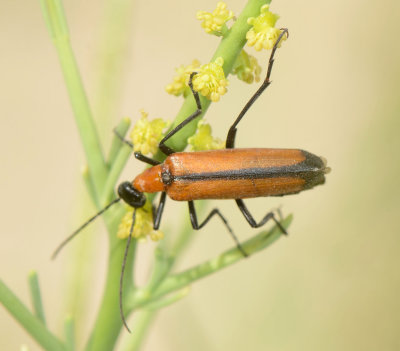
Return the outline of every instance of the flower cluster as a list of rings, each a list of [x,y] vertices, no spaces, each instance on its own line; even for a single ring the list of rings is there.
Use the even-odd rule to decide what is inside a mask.
[[[176,74],[173,78],[173,82],[169,84],[165,87],[166,92],[172,95],[178,96],[183,95],[186,97],[190,90],[187,84],[188,82],[188,78],[192,72],[196,71],[200,66],[200,61],[194,59],[191,64],[186,66],[182,65],[176,69]]]
[[[133,228],[132,237],[141,240],[146,240],[147,237],[154,241],[158,241],[162,239],[164,235],[162,231],[153,229],[153,222],[152,205],[150,201],[147,201],[144,207],[136,209],[135,223]],[[126,213],[123,217],[119,225],[117,233],[117,238],[124,239],[128,237],[132,225],[132,221],[133,213],[134,209],[129,207]]]
[[[227,91],[226,87],[228,83],[223,70],[223,59],[219,56],[215,61],[201,66],[199,69],[198,74],[195,75],[193,79],[193,88],[212,101],[215,102],[219,101],[220,97],[226,93]]]
[[[196,134],[188,138],[188,144],[191,145],[192,151],[201,151],[208,150],[223,149],[225,146],[225,142],[217,138],[212,137],[211,131],[211,126],[203,121],[205,120],[200,120],[197,126]]]
[[[223,2],[218,2],[216,9],[211,13],[204,11],[197,11],[197,19],[203,21],[201,25],[207,33],[211,33],[216,34],[220,32],[224,24],[228,21],[234,17],[233,12],[227,10],[227,5]]]
[[[253,81],[259,82],[260,79],[261,67],[258,63],[255,57],[252,56],[243,50],[242,50],[238,57],[236,61],[233,69],[232,74],[236,75],[239,79],[247,83],[253,83]]]
[[[193,89],[201,93],[201,94],[214,102],[219,101],[220,97],[225,94],[227,90],[226,87],[228,83],[223,70],[223,59],[220,57],[213,62],[199,66],[201,64],[196,60],[193,61],[191,65],[186,66],[182,65],[176,69],[177,74],[173,79],[173,83],[166,86],[166,91],[170,94],[177,96],[182,95],[186,96],[190,91],[188,84],[190,73],[197,72],[193,79]]]
[[[135,125],[130,135],[132,142],[134,146],[134,150],[141,153],[145,155],[155,154],[158,149],[158,142],[162,139],[163,131],[170,123],[160,118],[149,121],[147,117],[149,115],[145,111],[141,110],[141,117]]]
[[[272,49],[277,39],[281,33],[280,29],[274,27],[279,17],[278,15],[273,13],[269,11],[269,5],[263,5],[261,8],[261,14],[257,17],[252,17],[247,20],[248,24],[252,25],[252,29],[249,30],[246,35],[247,43],[249,46],[253,46],[258,52],[262,49]],[[285,37],[281,40],[285,40],[288,38]],[[280,41],[279,46],[280,48],[281,43]]]

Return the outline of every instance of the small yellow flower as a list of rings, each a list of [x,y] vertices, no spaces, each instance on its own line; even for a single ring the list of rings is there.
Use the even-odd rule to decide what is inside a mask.
[[[197,126],[196,134],[188,138],[188,144],[190,144],[192,148],[192,151],[197,151],[212,150],[221,149],[225,148],[225,142],[218,138],[213,138],[211,132],[211,126],[202,120],[200,120]]]
[[[226,87],[228,84],[222,67],[224,62],[222,57],[218,57],[215,61],[208,64],[202,65],[193,79],[193,88],[212,101],[215,102],[219,101],[220,96],[224,95],[227,91]]]
[[[155,154],[158,148],[158,144],[161,139],[163,135],[163,131],[170,123],[160,118],[149,121],[147,117],[149,115],[145,111],[141,110],[141,117],[135,125],[131,132],[130,137],[134,146],[134,150],[141,153],[145,155],[151,154]]]
[[[234,16],[232,11],[228,11],[226,3],[222,2],[218,2],[216,9],[211,13],[204,11],[198,11],[196,16],[199,20],[203,21],[201,25],[207,33],[217,33],[221,31],[223,25],[228,21]]]
[[[143,208],[136,209],[136,213],[135,222],[132,234],[132,237],[137,239],[137,240],[145,241],[149,236],[151,240],[156,241],[161,240],[164,236],[163,232],[153,229],[153,221],[152,206],[150,201],[147,201]],[[119,225],[117,233],[117,238],[124,239],[128,237],[132,223],[132,219],[134,208],[129,207],[126,213],[123,217]]]
[[[259,82],[260,79],[261,67],[258,63],[255,57],[252,56],[243,50],[242,50],[237,59],[234,66],[232,73],[238,77],[238,79],[250,84],[254,81]]]
[[[252,17],[247,20],[248,24],[254,26],[246,33],[247,45],[252,46],[258,51],[262,49],[272,49],[277,39],[281,33],[280,29],[274,27],[279,17],[278,15],[273,13],[269,11],[269,5],[263,5],[261,8],[260,14],[257,18]],[[287,36],[284,36],[279,44],[280,48],[282,41],[287,39]]]
[[[183,94],[185,97],[190,91],[190,90],[187,84],[189,75],[200,67],[200,61],[194,59],[191,64],[186,66],[182,65],[176,69],[176,74],[173,79],[173,82],[169,84],[165,87],[166,92],[172,95],[178,96]]]

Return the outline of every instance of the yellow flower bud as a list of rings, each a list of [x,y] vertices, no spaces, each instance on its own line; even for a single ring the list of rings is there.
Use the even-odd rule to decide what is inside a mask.
[[[164,236],[163,232],[153,229],[153,221],[152,206],[150,201],[147,201],[144,207],[136,209],[135,223],[133,228],[132,237],[138,240],[143,241],[149,237],[153,241],[157,241],[161,240]],[[123,217],[119,225],[117,233],[117,237],[121,239],[126,239],[129,235],[130,229],[132,225],[132,219],[134,208],[129,207],[126,213]]]
[[[225,142],[218,138],[214,138],[211,133],[211,126],[202,120],[200,120],[197,126],[196,134],[188,138],[188,144],[190,144],[192,148],[192,151],[197,151],[212,150],[221,149],[225,148]]]
[[[227,91],[226,87],[228,84],[222,67],[223,65],[223,61],[222,57],[218,57],[215,61],[208,64],[202,65],[198,71],[198,74],[194,76],[193,81],[193,88],[212,101],[215,102],[219,101],[220,96],[224,95]]]
[[[187,84],[188,82],[188,78],[192,72],[196,71],[200,66],[200,61],[194,59],[191,64],[186,66],[182,65],[176,69],[176,74],[173,78],[173,82],[169,84],[165,87],[166,92],[172,95],[178,96],[182,95],[186,96],[190,91],[190,90]]]
[[[258,63],[255,57],[250,55],[243,50],[242,50],[237,59],[234,66],[232,73],[238,77],[238,79],[250,84],[254,81],[258,82],[260,79],[261,67]]]
[[[130,135],[135,151],[139,152],[145,155],[151,154],[155,154],[158,149],[158,144],[161,139],[163,135],[163,131],[170,123],[160,118],[149,121],[147,117],[149,115],[145,111],[141,110],[142,115],[135,125]]]
[[[201,25],[207,33],[217,33],[221,31],[223,25],[228,21],[234,17],[232,10],[228,12],[226,3],[222,2],[218,2],[216,9],[211,13],[204,11],[198,11],[196,16],[199,20],[203,21]]]
[[[248,18],[248,24],[252,25],[252,28],[248,31],[246,35],[247,43],[250,46],[254,46],[255,50],[259,51],[264,48],[265,49],[272,49],[280,34],[281,34],[281,30],[274,27],[279,17],[278,15],[273,13],[269,11],[269,5],[263,5],[260,12],[261,12],[259,16],[254,18],[255,17]],[[282,41],[287,39],[286,35],[279,44],[280,48]]]

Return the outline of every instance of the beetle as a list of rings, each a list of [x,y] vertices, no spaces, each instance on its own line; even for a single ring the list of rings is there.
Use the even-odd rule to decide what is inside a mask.
[[[273,220],[283,233],[287,234],[271,210],[257,223],[242,199],[266,196],[280,196],[295,194],[325,182],[325,175],[329,170],[324,159],[301,149],[279,149],[265,148],[235,149],[234,145],[237,131],[237,126],[245,114],[256,100],[271,83],[270,77],[277,48],[284,35],[288,35],[288,30],[284,28],[273,47],[269,60],[266,77],[257,91],[246,104],[228,131],[226,139],[226,148],[221,150],[190,152],[177,152],[165,144],[171,137],[203,112],[198,93],[193,89],[192,80],[196,72],[190,73],[189,86],[196,103],[197,110],[165,135],[158,145],[159,149],[167,156],[163,163],[137,152],[134,153],[135,158],[152,166],[140,174],[131,182],[122,182],[118,188],[118,197],[80,227],[58,246],[52,257],[55,257],[62,248],[85,227],[110,207],[121,200],[134,208],[133,219],[128,238],[122,267],[120,285],[120,310],[122,321],[128,330],[122,307],[122,286],[126,259],[135,221],[136,209],[144,207],[147,193],[161,192],[158,206],[154,209],[153,226],[155,230],[159,228],[167,193],[172,200],[188,202],[190,220],[194,230],[201,229],[214,216],[220,217],[242,254],[247,256],[224,216],[217,208],[213,209],[203,221],[199,222],[193,200],[204,199],[234,199],[238,207],[251,227],[256,228],[263,226],[268,220]],[[120,140],[133,147],[131,143],[116,133]]]

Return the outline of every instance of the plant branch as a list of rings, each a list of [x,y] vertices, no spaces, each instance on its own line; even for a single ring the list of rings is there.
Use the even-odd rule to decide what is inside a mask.
[[[134,325],[134,330],[132,334],[128,336],[128,338],[124,345],[122,346],[122,350],[129,351],[135,351],[140,350],[143,341],[146,335],[146,333],[157,311],[151,310],[141,310],[138,314],[137,319]]]
[[[177,290],[181,289],[202,278],[219,271],[245,258],[239,249],[235,247],[214,258],[180,273],[169,276],[163,281],[159,285],[152,295],[144,297],[138,289],[128,302],[127,307],[130,311],[140,307],[144,307],[165,295]],[[263,231],[241,244],[243,248],[249,255],[249,256],[264,249],[269,246],[284,234],[280,230],[276,225],[267,232]],[[285,229],[289,227],[293,217],[290,215],[280,222]]]
[[[65,342],[67,351],[74,351],[75,349],[75,335],[74,330],[75,326],[74,319],[70,316],[69,316],[65,319],[64,326],[64,331],[66,343]]]
[[[45,325],[46,325],[45,316],[42,301],[40,289],[37,272],[33,271],[28,275],[28,279],[30,290],[32,300],[35,316]]]
[[[69,34],[66,20],[61,1],[59,0],[40,0],[43,12],[47,26],[57,51],[74,115],[85,153],[89,168],[89,172],[96,190],[98,194],[103,187],[107,174],[107,170],[96,128],[82,81],[69,38]]]
[[[223,69],[226,77],[229,75],[237,58],[246,42],[246,34],[251,26],[247,22],[247,18],[258,16],[262,5],[270,2],[270,0],[249,0],[247,4],[229,31],[227,35],[223,37],[217,49],[212,57],[211,62],[215,61],[215,58],[222,57],[224,61]],[[202,114],[190,123],[182,130],[168,140],[168,145],[175,150],[181,151],[187,146],[187,138],[194,134],[199,120],[203,117],[212,102],[201,95],[200,99],[203,110]],[[197,108],[193,97],[190,93],[186,98],[171,128],[175,127],[194,112]],[[158,154],[159,158],[162,155]]]
[[[49,331],[43,323],[31,313],[28,309],[8,287],[0,279],[0,301],[8,311],[45,350],[52,351],[66,351],[65,347],[63,343]]]
[[[108,175],[102,192],[101,201],[102,204],[106,204],[110,202],[113,198],[116,184],[130,156],[132,156],[132,150],[126,145],[122,145],[118,152],[112,165],[110,171]]]
[[[112,141],[112,142],[109,153],[107,159],[107,164],[111,169],[112,167],[114,162],[121,149],[124,145],[118,136],[114,134]],[[115,127],[115,132],[117,132],[120,136],[125,137],[126,134],[131,124],[131,122],[129,118],[123,118],[119,124]]]

